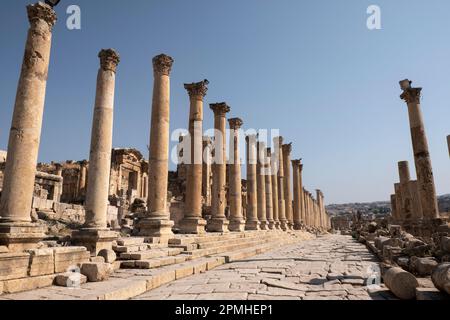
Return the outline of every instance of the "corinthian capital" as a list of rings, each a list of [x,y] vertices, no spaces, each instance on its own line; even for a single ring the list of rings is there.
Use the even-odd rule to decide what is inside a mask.
[[[420,103],[421,92],[422,88],[412,88],[411,85],[412,81],[411,81],[407,79],[400,81],[400,86],[403,91],[403,92],[400,96],[401,99],[408,103]]]
[[[54,26],[57,20],[57,17],[55,12],[52,7],[42,2],[36,2],[38,3],[28,5],[27,7],[27,11],[28,17],[30,24],[31,24],[38,20],[42,20],[44,21],[49,25],[50,29]]]
[[[224,102],[220,102],[222,103],[216,103],[210,104],[210,109],[215,113],[213,114],[223,116],[227,113],[230,112],[230,107]]]
[[[232,129],[236,130],[240,128],[243,124],[243,123],[242,119],[238,118],[232,118],[228,120],[231,129]]]
[[[113,49],[103,49],[99,52],[98,56],[100,59],[100,66],[102,70],[116,72],[116,70],[117,66],[120,61],[120,57],[118,53]]]
[[[292,143],[288,143],[290,144],[284,144],[282,145],[282,149],[284,153],[289,154],[292,152]]]
[[[301,159],[297,159],[299,160],[291,160],[292,166],[295,168],[300,167],[301,163]]]
[[[171,71],[172,66],[174,61],[170,56],[164,54],[160,54],[160,55],[154,57],[153,60],[153,64],[154,72],[160,74],[169,76]]]
[[[204,80],[200,82],[188,84],[184,84],[184,88],[187,90],[190,97],[191,98],[203,99],[203,97],[207,95],[206,94],[208,89],[207,85],[209,84],[209,81],[205,79],[206,80]]]

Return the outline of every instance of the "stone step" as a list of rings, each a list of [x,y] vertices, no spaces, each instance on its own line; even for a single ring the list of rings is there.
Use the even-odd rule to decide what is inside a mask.
[[[229,232],[231,233],[208,233],[201,235],[177,235],[175,238],[169,239],[169,245],[183,245],[195,243],[201,243],[220,240],[225,239],[229,239],[242,238],[246,236],[245,232],[241,232],[237,233]]]
[[[160,249],[153,249],[144,251],[127,253],[121,253],[119,257],[121,261],[122,260],[145,260],[153,258],[157,258],[161,257],[172,256],[180,254],[183,250],[182,248],[164,248]]]
[[[117,253],[129,253],[133,252],[144,251],[148,249],[148,245],[146,244],[141,244],[137,245],[129,245],[123,246],[119,245],[117,246],[113,246],[112,249]]]
[[[144,243],[145,238],[141,237],[130,237],[128,238],[120,238],[117,240],[117,244],[120,246],[129,246],[145,244]]]

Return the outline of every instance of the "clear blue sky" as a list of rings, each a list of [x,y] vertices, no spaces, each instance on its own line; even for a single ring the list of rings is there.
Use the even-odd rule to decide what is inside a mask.
[[[187,127],[189,103],[183,83],[208,79],[210,83],[205,103],[227,101],[232,109],[230,116],[240,116],[247,128],[280,128],[283,136],[294,143],[292,156],[304,158],[304,184],[310,191],[321,187],[328,203],[359,201],[387,200],[397,179],[397,161],[408,160],[414,177],[413,160],[406,106],[399,98],[400,92],[398,81],[407,77],[413,80],[415,85],[424,87],[422,104],[438,193],[450,193],[450,164],[445,137],[450,133],[450,24],[449,20],[450,4],[449,0],[347,0],[343,1],[257,0],[136,0],[130,1],[108,0],[63,0],[57,8],[59,20],[55,27],[39,160],[44,161],[88,158],[90,135],[98,61],[97,54],[100,49],[114,47],[122,57],[117,76],[114,133],[114,147],[135,147],[147,154],[152,86],[151,57],[163,52],[175,58],[172,76],[171,128]],[[28,24],[25,9],[28,0],[3,1],[0,17],[0,149],[6,149],[10,124]],[[80,5],[82,12],[82,30],[69,31],[66,27],[66,7],[71,4]],[[366,26],[366,9],[371,4],[380,5],[382,15],[382,30],[369,31]],[[205,106],[205,128],[211,127],[213,122],[212,112]]]

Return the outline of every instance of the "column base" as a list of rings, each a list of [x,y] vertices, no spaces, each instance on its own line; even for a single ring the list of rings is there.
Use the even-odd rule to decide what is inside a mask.
[[[281,229],[280,226],[280,222],[278,221],[274,221],[274,229],[276,230],[280,230]]]
[[[209,232],[213,232],[228,233],[229,231],[228,227],[229,223],[229,221],[224,217],[212,217],[211,219],[207,221],[206,230]]]
[[[301,222],[295,222],[293,226],[293,229],[296,230],[302,230],[303,227]]]
[[[45,228],[35,223],[27,222],[0,222],[0,245],[5,246],[9,249],[10,252],[21,252],[25,250],[32,249],[36,248],[38,243],[45,238]]]
[[[141,219],[137,224],[136,228],[138,229],[138,235],[140,236],[158,238],[159,242],[163,244],[168,242],[169,239],[173,237],[172,229],[174,222],[170,220],[165,217],[147,217]]]
[[[275,225],[274,221],[268,221],[268,229],[273,230],[275,229]]]
[[[288,226],[287,221],[280,221],[280,226],[281,230],[285,231],[288,230]]]
[[[230,220],[229,226],[229,230],[233,232],[241,232],[245,231],[245,220],[238,218],[236,219]]]
[[[84,228],[72,232],[72,243],[75,245],[82,246],[86,247],[88,251],[90,251],[91,255],[96,256],[101,250],[105,249],[112,250],[112,242],[118,238],[119,234],[116,232],[109,229]]]
[[[269,228],[268,222],[266,221],[261,221],[260,224],[260,230],[268,230]]]
[[[179,223],[180,233],[187,234],[202,234],[206,232],[205,230],[206,222],[207,221],[202,218],[198,217],[184,217]]]
[[[260,230],[260,225],[259,221],[255,220],[257,221],[251,221],[247,220],[245,226],[245,230]]]

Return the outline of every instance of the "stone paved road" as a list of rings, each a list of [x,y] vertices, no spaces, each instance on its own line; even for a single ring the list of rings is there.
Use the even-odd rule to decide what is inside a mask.
[[[353,240],[350,236],[334,235],[327,235],[310,240],[219,267],[211,271],[175,281],[148,292],[135,298],[141,300],[158,300],[162,299],[185,300],[206,300],[210,299],[225,300],[279,300],[283,299],[296,300],[382,300],[394,298],[384,286],[378,287],[366,287],[366,279],[376,279],[376,274],[379,269],[377,258],[367,250],[365,246]]]

